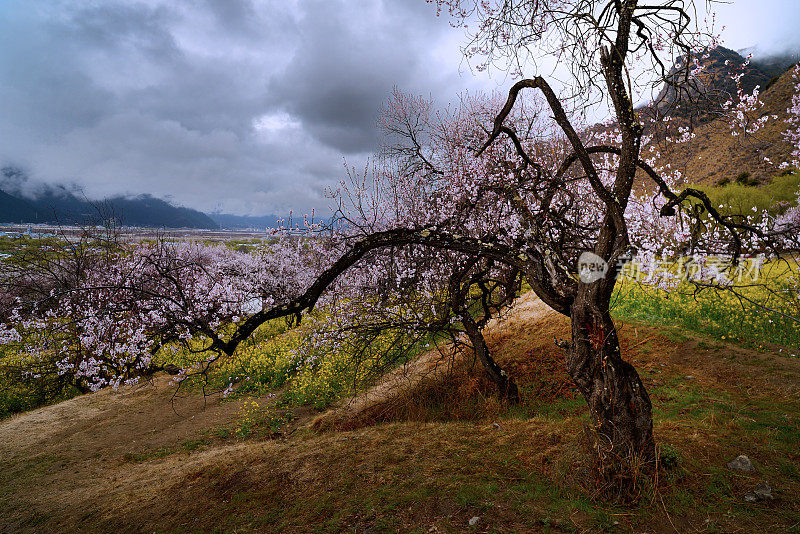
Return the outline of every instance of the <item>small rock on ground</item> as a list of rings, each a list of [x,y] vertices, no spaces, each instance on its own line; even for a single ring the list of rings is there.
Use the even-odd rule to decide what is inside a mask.
[[[476,516],[474,516],[468,522],[470,526],[476,526],[479,521],[480,521],[480,517]]]
[[[727,467],[732,470],[739,471],[749,472],[756,471],[750,459],[745,455],[740,455],[736,458],[727,463]]]
[[[760,484],[751,492],[745,494],[744,499],[746,502],[769,501],[774,500],[774,496],[772,494],[772,489],[766,481],[765,481]]]

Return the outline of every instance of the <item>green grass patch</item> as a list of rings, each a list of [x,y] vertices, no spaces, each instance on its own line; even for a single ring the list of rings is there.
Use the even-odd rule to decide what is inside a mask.
[[[769,266],[758,285],[740,290],[749,300],[738,297],[729,291],[713,289],[698,290],[686,281],[676,289],[667,291],[651,287],[631,280],[624,280],[617,284],[612,304],[612,312],[617,319],[634,319],[657,325],[667,325],[706,335],[719,341],[732,342],[763,350],[766,344],[775,344],[787,347],[783,355],[796,358],[800,353],[800,295],[797,287],[798,265],[792,261]],[[688,338],[678,332],[667,329],[664,334],[673,341],[684,341]]]
[[[562,420],[565,418],[588,413],[588,409],[585,401],[582,396],[578,395],[567,398],[559,398],[549,402],[541,401],[536,400],[534,395],[523,386],[520,390],[522,400],[519,404],[510,406],[505,415],[510,418],[521,419],[527,419],[535,417],[540,417],[549,420]]]
[[[704,191],[715,206],[723,206],[726,214],[739,215],[753,215],[754,209],[758,212],[768,211],[773,215],[780,214],[790,205],[795,205],[797,201],[797,195],[800,188],[800,173],[794,172],[776,176],[771,183],[758,187],[752,187],[759,184],[753,182],[752,177],[744,173],[739,175],[731,182],[725,185],[712,186],[692,185],[692,187]]]

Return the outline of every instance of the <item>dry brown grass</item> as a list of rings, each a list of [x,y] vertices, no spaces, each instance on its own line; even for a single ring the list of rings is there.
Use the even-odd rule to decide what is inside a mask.
[[[204,410],[201,397],[181,399],[176,416],[167,402],[172,391],[161,378],[153,387],[87,395],[0,423],[0,532],[133,532],[400,531],[463,532],[470,517],[481,516],[480,530],[507,532],[623,530],[641,532],[711,531],[728,532],[790,531],[800,519],[800,459],[794,435],[800,437],[800,361],[645,325],[620,324],[623,352],[640,371],[655,406],[655,431],[658,442],[678,457],[678,468],[661,474],[656,490],[643,486],[644,501],[636,508],[619,508],[592,497],[582,439],[586,410],[569,385],[553,338],[568,335],[568,321],[542,309],[533,297],[526,296],[513,313],[493,323],[487,338],[504,366],[512,372],[523,392],[523,405],[509,409],[497,404],[489,392],[472,383],[480,371],[464,354],[457,365],[428,356],[405,370],[419,380],[411,382],[398,371],[395,388],[386,387],[378,404],[365,403],[348,418],[355,430],[315,432],[308,428],[310,413],[295,423],[295,431],[270,440],[214,437],[214,430],[233,422],[241,401],[220,404],[212,398]],[[769,480],[777,501],[746,505],[741,496],[762,480]],[[727,472],[725,462],[743,452],[759,467],[755,474]]]
[[[424,421],[473,420],[497,417],[504,407],[471,350],[455,350],[448,345],[424,353],[418,358],[384,376],[375,386],[315,418],[313,425],[316,430],[348,430],[390,421]],[[540,398],[552,398],[570,394],[571,384],[561,364],[562,357],[553,342],[553,336],[564,336],[566,322],[530,292],[519,298],[511,309],[490,321],[485,332],[488,345],[506,371],[517,380],[536,385],[535,397]]]
[[[495,389],[470,351],[453,351],[449,346],[425,353],[412,362],[397,369],[382,378],[376,386],[317,416],[312,423],[315,430],[351,430],[385,422],[471,421],[496,419],[507,407],[497,396]],[[800,393],[800,361],[775,357],[733,345],[715,344],[713,351],[700,337],[680,334],[682,341],[676,342],[659,329],[642,324],[628,325],[619,323],[622,354],[639,369],[646,386],[654,388],[664,384],[661,376],[681,372],[700,385],[709,387],[721,383],[733,385],[744,393],[754,390],[792,395]],[[522,389],[521,413],[536,414],[542,406],[557,400],[580,399],[565,369],[563,351],[555,345],[554,339],[570,337],[569,319],[550,309],[531,292],[516,301],[513,308],[490,322],[485,332],[488,345],[500,364]],[[771,373],[753,374],[753,365],[770,367]],[[727,357],[713,357],[725,353]]]
[[[782,137],[786,127],[787,110],[794,90],[793,69],[783,75],[765,92],[762,87],[761,100],[765,104],[759,113],[779,116],[777,120],[770,120],[758,133],[748,137],[733,137],[728,126],[718,120],[698,127],[695,132],[696,138],[689,143],[678,145],[667,145],[662,151],[662,163],[670,163],[673,169],[681,171],[687,183],[694,184],[713,185],[723,178],[733,181],[741,172],[747,172],[763,183],[767,183],[780,172],[776,165],[789,160],[794,147]],[[765,157],[769,158],[775,165],[767,163]]]
[[[432,351],[424,355],[413,364],[394,371],[382,379],[377,386],[344,402],[335,408],[319,415],[313,422],[314,430],[350,430],[392,421],[416,421],[420,422],[480,419],[499,415],[502,405],[493,393],[493,386],[479,368],[467,361],[463,353],[448,354]]]

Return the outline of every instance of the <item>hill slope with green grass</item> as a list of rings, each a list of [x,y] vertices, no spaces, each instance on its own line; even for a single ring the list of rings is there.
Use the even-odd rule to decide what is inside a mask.
[[[647,322],[632,317],[618,299],[616,315],[624,354],[638,368],[653,400],[656,434],[664,468],[654,483],[642,479],[638,505],[626,508],[598,498],[588,469],[583,430],[589,414],[563,371],[563,356],[552,339],[569,335],[568,320],[538,307],[528,294],[517,307],[528,312],[512,314],[492,326],[487,338],[493,352],[518,382],[524,401],[511,408],[499,402],[468,355],[428,383],[410,380],[411,394],[388,397],[382,407],[346,430],[311,424],[331,411],[286,405],[281,396],[204,398],[197,392],[182,392],[170,403],[175,389],[164,376],[142,386],[86,395],[0,421],[0,531],[297,532],[522,532],[634,531],[639,532],[793,532],[800,523],[800,360],[788,348],[765,342],[748,348],[726,337],[698,334],[652,309]],[[729,470],[726,463],[742,453],[752,460],[757,471],[746,473]],[[774,500],[749,503],[744,497],[766,480]],[[350,402],[346,399],[328,410],[343,410]]]

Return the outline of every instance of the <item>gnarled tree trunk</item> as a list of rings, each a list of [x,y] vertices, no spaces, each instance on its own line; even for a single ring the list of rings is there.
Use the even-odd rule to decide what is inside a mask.
[[[480,328],[468,312],[462,312],[460,316],[461,321],[470,340],[473,346],[475,354],[482,364],[488,376],[497,386],[501,396],[511,404],[517,404],[520,399],[518,388],[514,381],[495,361],[491,355]]]
[[[610,315],[608,298],[598,294],[599,289],[593,284],[587,284],[580,289],[577,297],[571,307],[571,342],[567,348],[566,360],[568,372],[586,400],[590,409],[596,451],[603,470],[619,471],[620,463],[635,469],[649,470],[655,464],[655,446],[653,438],[652,409],[649,396],[638,374],[631,364],[622,359],[617,332]]]

